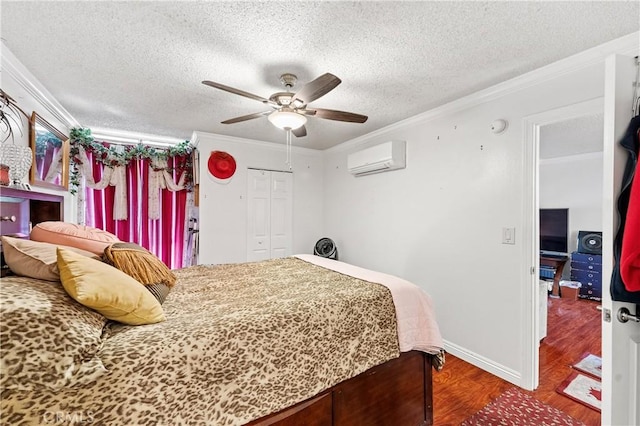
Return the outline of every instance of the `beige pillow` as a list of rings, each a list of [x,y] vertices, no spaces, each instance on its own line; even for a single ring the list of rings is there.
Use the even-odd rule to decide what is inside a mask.
[[[60,281],[60,276],[57,264],[57,258],[56,249],[58,245],[10,237],[2,236],[2,248],[6,263],[14,274],[27,277],[50,281]],[[85,256],[99,259],[96,255],[90,252],[70,247],[63,247]]]
[[[99,312],[109,319],[132,325],[150,324],[160,322],[166,319],[160,303],[156,299],[143,285],[128,275],[115,268],[100,261],[85,257],[67,249],[59,248],[57,252],[61,283],[69,295],[78,302]]]

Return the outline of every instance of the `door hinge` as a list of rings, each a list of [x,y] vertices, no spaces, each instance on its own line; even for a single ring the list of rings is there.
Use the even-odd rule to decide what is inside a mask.
[[[535,266],[532,266],[530,269],[530,273],[531,275],[535,275]]]

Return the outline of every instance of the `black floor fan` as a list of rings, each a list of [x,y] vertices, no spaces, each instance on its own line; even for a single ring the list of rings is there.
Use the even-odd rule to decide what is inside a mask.
[[[334,242],[329,238],[324,237],[317,241],[314,248],[314,254],[321,257],[337,260],[338,258],[338,251],[336,246]]]

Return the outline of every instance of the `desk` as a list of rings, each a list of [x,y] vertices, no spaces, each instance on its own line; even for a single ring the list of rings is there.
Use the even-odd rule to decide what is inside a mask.
[[[540,266],[549,266],[555,269],[554,277],[551,297],[559,297],[560,295],[559,282],[561,278],[564,267],[568,259],[566,256],[562,257],[547,257],[541,254],[540,259]]]

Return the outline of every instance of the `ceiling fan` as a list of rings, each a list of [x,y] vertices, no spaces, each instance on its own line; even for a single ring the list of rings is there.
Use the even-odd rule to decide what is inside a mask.
[[[205,85],[256,100],[271,107],[271,110],[246,115],[222,121],[222,124],[231,124],[258,118],[264,116],[268,116],[269,121],[277,127],[291,131],[295,136],[300,137],[306,136],[307,132],[304,125],[307,121],[306,116],[309,116],[338,121],[358,123],[363,123],[369,118],[365,115],[329,109],[308,107],[310,103],[324,95],[341,83],[340,79],[332,74],[326,73],[305,85],[295,93],[290,92],[297,82],[297,78],[294,74],[286,73],[279,78],[287,91],[274,93],[268,99],[212,81],[201,81]]]

